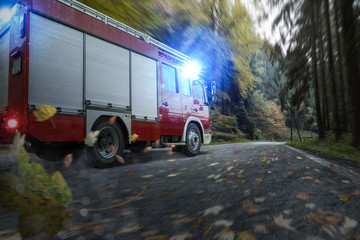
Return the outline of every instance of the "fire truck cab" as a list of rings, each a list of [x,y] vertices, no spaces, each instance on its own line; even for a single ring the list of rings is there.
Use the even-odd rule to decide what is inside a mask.
[[[98,140],[90,151],[98,167],[111,167],[116,161],[116,155],[122,155],[125,148],[153,146],[156,141],[165,146],[170,144],[176,146],[175,150],[183,150],[190,156],[196,155],[200,150],[201,143],[208,144],[211,140],[208,97],[206,95],[205,83],[187,70],[192,69],[190,57],[154,39],[148,35],[138,31],[75,0],[22,0],[7,11],[7,24],[0,29],[0,142],[10,144],[16,131],[26,135],[27,145],[43,146],[47,144],[60,143],[74,144],[83,142],[89,132],[99,130]],[[41,105],[48,105],[56,108],[57,112],[50,120],[37,121],[33,113]],[[136,134],[138,136],[135,143],[128,138]],[[116,116],[116,123],[110,123],[109,118]]]

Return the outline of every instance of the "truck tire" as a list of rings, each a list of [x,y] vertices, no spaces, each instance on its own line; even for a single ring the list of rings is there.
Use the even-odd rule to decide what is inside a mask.
[[[94,126],[93,131],[99,130],[100,132],[98,136],[97,140],[93,147],[89,149],[90,152],[89,157],[92,162],[99,168],[106,168],[111,167],[117,164],[117,160],[116,155],[120,156],[123,154],[125,145],[123,132],[120,126],[116,123],[110,125],[108,117],[101,120]],[[112,149],[111,144],[114,148]]]
[[[185,151],[188,156],[194,156],[198,154],[200,150],[201,146],[201,136],[199,128],[195,124],[191,123],[188,126],[186,133],[186,138]]]

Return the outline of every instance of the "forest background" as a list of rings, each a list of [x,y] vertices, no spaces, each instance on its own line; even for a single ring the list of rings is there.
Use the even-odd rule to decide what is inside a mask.
[[[360,138],[360,82],[359,42],[360,0],[341,0],[265,0],[270,9],[264,8],[263,1],[255,0],[250,1],[254,8],[262,9],[258,19],[254,19],[241,0],[201,0],[197,1],[159,0],[126,1],[118,0],[79,0],[84,3],[134,28],[149,34],[156,39],[188,55],[201,65],[201,76],[209,85],[214,81],[217,87],[215,109],[211,113],[213,136],[213,141],[241,141],[245,139],[268,141],[307,140],[308,146],[325,143],[325,148],[339,142],[344,151],[358,154]],[[273,23],[273,28],[279,28],[281,39],[278,43],[272,44],[266,39],[261,38],[255,31],[255,20],[260,22],[267,18],[270,10],[276,8],[278,13]]]

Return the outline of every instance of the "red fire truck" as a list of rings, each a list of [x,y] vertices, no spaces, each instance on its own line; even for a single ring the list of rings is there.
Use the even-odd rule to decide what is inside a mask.
[[[22,0],[7,11],[8,24],[0,30],[0,141],[4,143],[11,142],[15,131],[26,134],[27,138],[26,146],[57,143],[81,143],[90,131],[99,130],[98,140],[91,151],[96,158],[97,165],[101,167],[111,166],[116,160],[115,155],[121,155],[125,148],[131,148],[134,144],[128,139],[131,134],[138,134],[135,145],[150,146],[160,139],[162,145],[174,144],[177,149],[182,149],[190,156],[196,155],[200,149],[201,143],[208,144],[211,140],[209,112],[209,103],[203,82],[187,72],[187,67],[191,61],[189,57],[143,33],[138,31],[75,0]],[[48,105],[56,108],[58,113],[49,120],[38,122],[32,113],[40,105]],[[116,123],[110,124],[109,119],[116,115]]]

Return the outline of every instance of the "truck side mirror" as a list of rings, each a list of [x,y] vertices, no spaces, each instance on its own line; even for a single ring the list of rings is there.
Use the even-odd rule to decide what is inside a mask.
[[[214,80],[211,84],[211,95],[212,103],[215,103],[216,101],[216,84]]]

